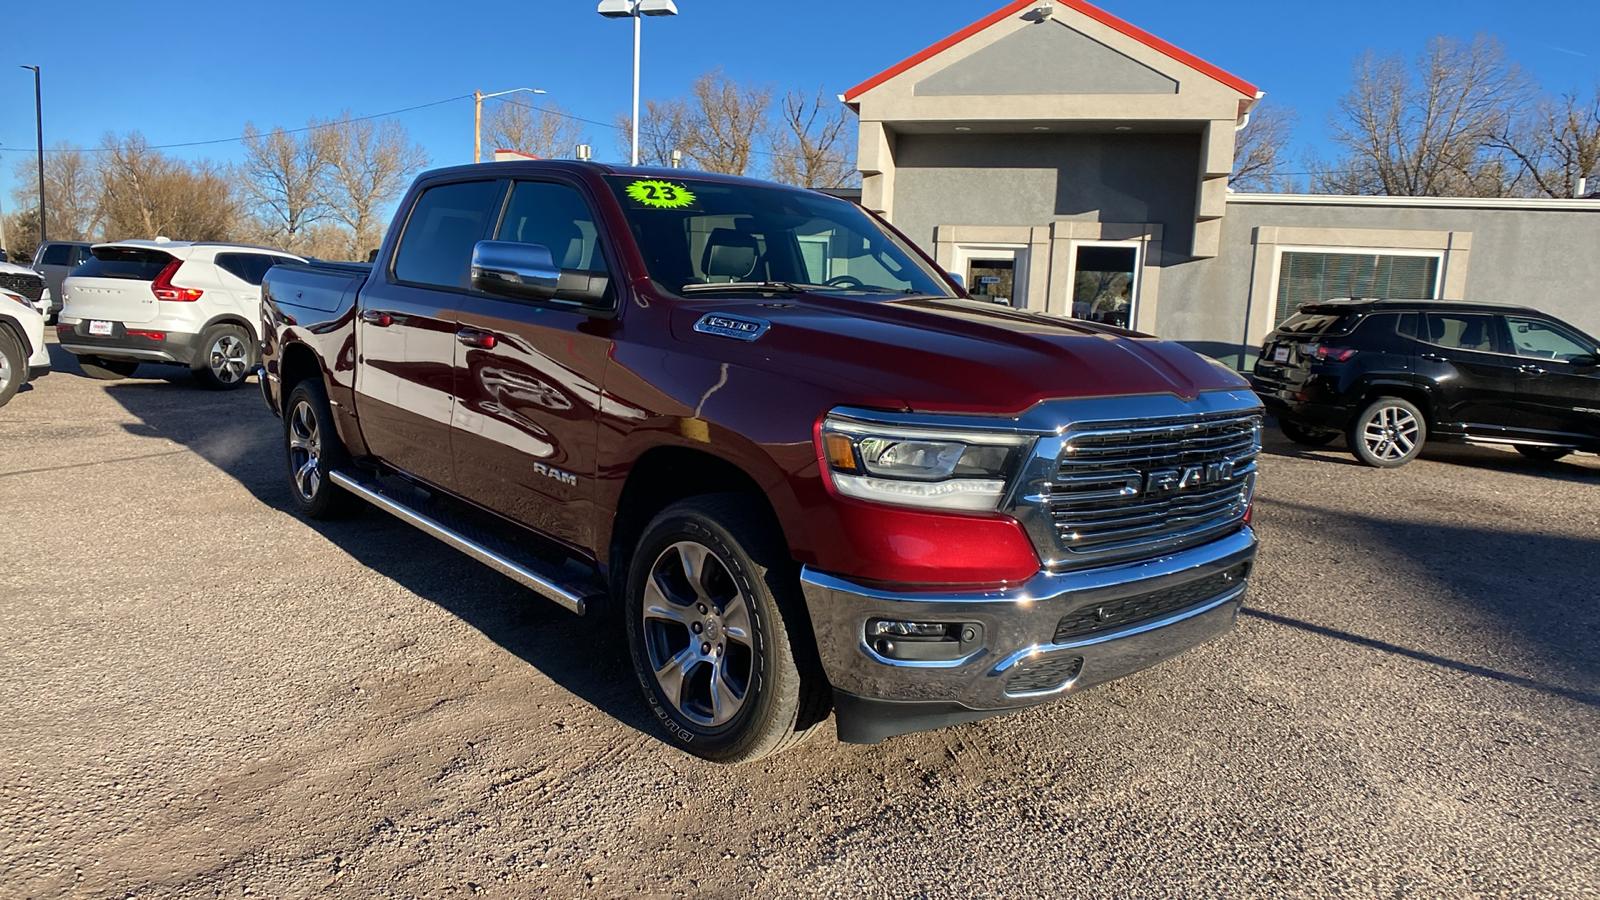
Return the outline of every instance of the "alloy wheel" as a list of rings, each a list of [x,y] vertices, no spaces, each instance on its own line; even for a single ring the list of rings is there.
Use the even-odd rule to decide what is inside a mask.
[[[3,394],[10,386],[13,378],[16,374],[13,370],[10,360],[4,352],[0,352],[0,394]]]
[[[320,464],[322,442],[316,416],[310,403],[302,401],[295,406],[290,415],[288,434],[290,461],[295,487],[305,501],[315,500],[322,479]]]
[[[220,383],[232,384],[242,380],[247,374],[249,362],[248,349],[243,341],[233,334],[225,334],[217,339],[210,348],[209,365],[213,374]]]
[[[698,542],[682,541],[668,546],[653,563],[646,585],[641,622],[649,666],[664,698],[684,717],[700,726],[715,727],[728,723],[738,714],[748,700],[757,662],[750,616],[750,600],[739,588],[725,563],[711,550]]]
[[[1362,426],[1362,439],[1372,456],[1382,461],[1395,461],[1404,459],[1416,448],[1420,430],[1419,421],[1407,410],[1399,407],[1387,406],[1376,410]]]

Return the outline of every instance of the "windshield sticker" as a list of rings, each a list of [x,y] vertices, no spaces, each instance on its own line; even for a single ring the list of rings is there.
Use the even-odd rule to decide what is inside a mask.
[[[693,205],[697,199],[695,194],[684,186],[663,180],[650,179],[635,181],[627,185],[625,190],[629,197],[647,207],[663,209],[682,209]]]

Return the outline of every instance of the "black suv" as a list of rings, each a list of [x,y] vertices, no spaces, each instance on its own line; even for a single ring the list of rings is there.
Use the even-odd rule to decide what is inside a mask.
[[[1254,371],[1256,391],[1291,441],[1321,447],[1343,433],[1354,455],[1369,466],[1396,467],[1412,460],[1428,438],[1460,439],[1513,445],[1530,458],[1553,461],[1575,450],[1600,452],[1600,342],[1552,316],[1524,307],[1446,301],[1338,300],[1307,304],[1267,336]]]

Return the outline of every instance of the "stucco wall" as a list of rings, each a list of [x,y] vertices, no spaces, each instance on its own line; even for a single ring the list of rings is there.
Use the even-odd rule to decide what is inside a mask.
[[[1198,134],[1098,135],[975,134],[931,135],[913,134],[896,137],[894,223],[925,248],[932,250],[936,225],[1043,225],[1060,220],[1163,224],[1166,246],[1186,248],[1191,244],[1195,218],[1196,180],[1201,138]],[[1168,263],[1188,257],[1167,253]]]
[[[1259,303],[1275,304],[1270,270],[1253,278],[1257,262],[1273,265],[1270,254],[1257,255],[1254,240],[1259,227],[1470,234],[1470,249],[1465,259],[1464,299],[1516,303],[1549,312],[1596,336],[1600,335],[1600,201],[1592,209],[1528,208],[1482,208],[1385,206],[1375,197],[1372,205],[1296,204],[1232,200],[1222,221],[1221,253],[1215,258],[1169,264],[1162,272],[1157,330],[1160,335],[1175,338],[1219,357],[1253,348],[1263,318]],[[1262,297],[1250,298],[1253,282]]]

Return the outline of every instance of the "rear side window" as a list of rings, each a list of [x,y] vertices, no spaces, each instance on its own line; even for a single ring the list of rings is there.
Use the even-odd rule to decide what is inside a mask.
[[[71,273],[74,277],[89,277],[153,281],[166,266],[174,261],[174,257],[162,251],[144,248],[116,247],[99,247],[94,250],[92,258]]]
[[[289,258],[257,253],[224,253],[216,255],[215,262],[217,266],[253,286],[260,286],[268,270],[275,265],[295,261]]]
[[[1287,334],[1333,334],[1346,332],[1353,323],[1356,315],[1346,312],[1325,313],[1319,312],[1301,312],[1291,317],[1278,326],[1278,331]]]
[[[85,245],[75,245],[71,247],[70,260],[70,264],[74,266],[80,265],[93,258],[92,250],[91,246]]]
[[[441,185],[427,189],[418,198],[407,221],[393,264],[394,277],[399,281],[456,289],[466,288],[473,246],[483,237],[491,211],[499,192],[499,185],[492,180]]]
[[[1496,352],[1498,348],[1496,337],[1495,316],[1482,314],[1428,313],[1425,317],[1427,332],[1424,339],[1433,344],[1447,348],[1485,352]]]

